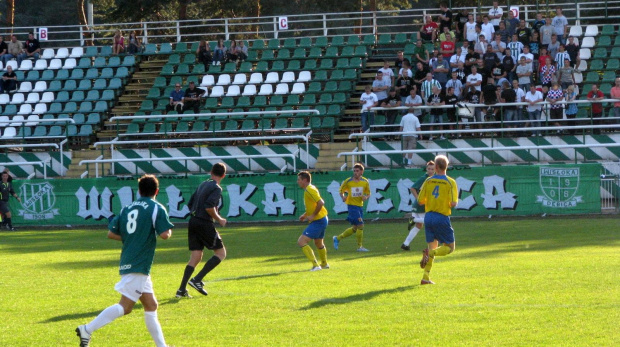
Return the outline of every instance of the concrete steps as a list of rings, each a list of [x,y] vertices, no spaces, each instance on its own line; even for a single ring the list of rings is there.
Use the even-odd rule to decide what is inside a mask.
[[[333,143],[323,143],[319,144],[319,154],[315,168],[317,170],[340,170],[341,166],[345,163],[345,159],[337,157],[338,153],[343,152],[352,151],[356,147],[356,143],[352,142],[335,142]]]

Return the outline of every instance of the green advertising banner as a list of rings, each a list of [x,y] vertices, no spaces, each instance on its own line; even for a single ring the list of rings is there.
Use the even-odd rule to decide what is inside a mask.
[[[452,169],[447,173],[456,180],[459,188],[459,204],[454,210],[454,216],[565,214],[600,213],[600,164],[529,166],[505,166]],[[101,178],[97,179],[61,179],[14,181],[14,189],[22,200],[21,204],[11,197],[10,203],[14,224],[21,226],[101,224],[138,196],[136,178]],[[231,221],[271,221],[294,220],[303,213],[303,193],[297,186],[295,173],[277,174],[229,175],[222,183],[224,193],[220,213]],[[414,198],[408,189],[424,172],[420,169],[399,169],[383,171],[366,170],[365,175],[371,182],[371,196],[365,206],[366,218],[401,218],[406,212],[410,212]],[[160,193],[156,199],[166,206],[173,220],[186,220],[189,214],[187,203],[198,184],[208,176],[171,177],[161,176],[160,181]],[[321,172],[313,174],[313,183],[318,187],[325,202],[331,219],[345,219],[347,208],[338,195],[339,186],[345,178],[350,176],[351,172]]]

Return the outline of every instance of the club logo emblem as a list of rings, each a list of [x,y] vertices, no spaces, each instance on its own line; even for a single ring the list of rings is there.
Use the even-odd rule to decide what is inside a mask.
[[[22,202],[21,204],[24,210],[19,210],[19,215],[23,217],[26,220],[36,220],[53,219],[55,215],[59,214],[58,209],[54,209],[56,198],[53,192],[54,187],[48,182],[34,184],[26,183],[22,185],[20,189]]]
[[[583,201],[581,196],[576,196],[579,186],[580,172],[580,168],[557,168],[541,167],[539,179],[541,190],[545,196],[537,196],[537,201],[546,207],[563,208],[576,207],[578,203]]]

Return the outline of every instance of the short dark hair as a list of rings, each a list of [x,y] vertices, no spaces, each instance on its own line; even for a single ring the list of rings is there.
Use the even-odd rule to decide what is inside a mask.
[[[157,178],[153,175],[149,174],[145,174],[140,178],[138,179],[138,183],[139,191],[140,195],[144,197],[154,197],[156,194],[159,187],[159,183]]]
[[[210,172],[212,176],[213,175],[218,177],[222,177],[225,176],[226,172],[226,166],[225,164],[220,162],[221,163],[218,163],[214,164]]]
[[[305,181],[311,182],[311,176],[310,172],[306,171],[300,171],[297,176],[301,178],[303,180],[307,180]]]

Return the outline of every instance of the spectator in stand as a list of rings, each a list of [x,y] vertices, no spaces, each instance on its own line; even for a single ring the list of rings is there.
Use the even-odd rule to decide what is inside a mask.
[[[402,66],[399,70],[398,72],[398,76],[399,78],[403,76],[404,72],[407,72],[407,76],[412,79],[414,75],[409,62],[407,59],[406,61],[404,61]]]
[[[450,58],[455,52],[455,42],[454,42],[450,33],[446,33],[445,36],[446,40],[445,41],[441,41],[440,46],[440,52],[446,60],[450,59]]]
[[[465,69],[465,66],[463,62],[458,62],[460,63],[457,63],[456,67],[452,68],[452,71],[450,72],[456,72],[458,80],[464,85],[466,82],[467,73]]]
[[[511,36],[512,37],[512,41],[507,44],[507,49],[511,50],[511,55],[514,59],[518,59],[522,52],[524,47],[522,43],[518,41],[518,37],[516,33]]]
[[[437,23],[433,22],[432,17],[428,14],[425,18],[425,22],[423,26],[421,27],[420,32],[420,36],[424,41],[429,42],[434,42],[436,39],[438,26]]]
[[[455,95],[454,90],[451,86],[450,88],[446,88],[446,94],[444,99],[444,105],[451,105],[451,108],[445,109],[449,124],[449,130],[454,130],[454,125],[457,121],[456,114],[456,105],[459,100],[459,98]],[[451,133],[449,136],[452,138],[455,138],[455,134]],[[462,129],[462,124],[459,124],[458,129]],[[461,137],[460,133],[458,137]]]
[[[551,59],[552,58],[548,55],[546,47],[541,47],[541,52],[539,56],[538,61],[537,68],[533,69],[533,71],[537,71],[540,74],[542,71],[542,67],[546,65],[546,61],[547,59]]]
[[[481,29],[481,25],[483,24],[479,24],[477,23],[475,27],[475,33],[476,38],[474,42],[472,44],[474,47],[475,49],[475,45],[480,42],[480,36],[484,34]]]
[[[431,73],[427,73],[425,80],[422,82],[421,91],[421,96],[425,103],[433,92],[433,88],[437,87],[436,88],[441,91],[441,85],[437,80],[433,79],[433,75]]]
[[[486,50],[482,57],[484,69],[484,71],[483,71],[485,75],[490,76],[493,74],[493,69],[499,65],[500,61],[496,54],[497,53],[494,53],[491,45],[487,45]]]
[[[436,49],[434,49],[432,53],[432,55],[430,59],[429,60],[429,67],[431,70],[435,60],[436,62],[439,55],[439,51]]]
[[[411,66],[410,63],[409,59],[405,58],[404,55],[403,51],[398,51],[397,54],[397,58],[395,62],[395,67],[399,69],[403,68],[403,63],[406,62]]]
[[[498,1],[493,1],[493,5],[489,10],[488,16],[492,25],[493,25],[495,30],[496,32],[499,28],[500,23],[503,15],[503,10],[502,8],[498,6]]]
[[[200,97],[205,92],[195,87],[195,82],[191,81],[189,83],[189,88],[184,92],[183,101],[183,111],[191,110],[195,114],[199,114],[200,101]]]
[[[517,79],[516,72],[517,63],[513,57],[511,51],[512,50],[506,49],[505,54],[501,61],[501,65],[502,65],[507,74],[507,79],[510,81]]]
[[[560,43],[556,34],[553,34],[551,39],[551,43],[548,45],[547,46],[547,51],[552,59],[552,61],[555,57],[558,51],[559,51]]]
[[[469,15],[469,11],[467,8],[463,8],[455,17],[454,20],[456,24],[456,29],[455,27],[457,37],[456,38],[457,40],[461,40],[462,41],[466,39],[464,34],[465,32],[465,25],[468,21]],[[472,17],[472,23],[473,21],[473,15]]]
[[[237,51],[237,45],[236,40],[232,40],[229,48],[226,55],[226,62],[235,62],[238,60]]]
[[[445,85],[448,79],[448,76],[450,72],[450,65],[447,59],[446,59],[441,55],[439,55],[437,61],[434,62],[433,67],[433,76],[440,84],[442,90],[445,90]]]
[[[17,40],[17,39],[16,35],[12,35],[11,40],[8,44],[8,53],[2,56],[2,60],[5,66],[6,66],[7,62],[11,60],[12,59],[17,59],[18,56],[22,54],[23,47],[21,42]]]
[[[587,99],[592,102],[591,106],[592,112],[592,117],[594,120],[594,125],[600,125],[603,123],[599,120],[603,117],[603,107],[601,102],[595,102],[604,99],[604,94],[598,88],[598,84],[593,84],[590,91],[587,95]],[[594,129],[594,134],[600,134],[602,129]]]
[[[566,17],[562,14],[562,10],[559,6],[556,10],[556,16],[553,18],[552,25],[554,28],[554,32],[557,36],[558,41],[564,45],[567,36],[568,26],[568,22]]]
[[[530,51],[534,56],[535,62],[538,58],[540,53],[540,43],[539,36],[538,32],[534,31],[533,30],[529,45],[530,49]]]
[[[509,36],[510,37],[514,34],[515,34],[520,22],[519,19],[514,17],[514,13],[512,11],[508,11],[508,15],[507,19],[504,20],[505,26]]]
[[[531,78],[533,73],[532,68],[526,62],[526,57],[522,56],[516,69],[516,74],[518,78],[518,83],[520,88],[524,90],[529,90],[529,87],[532,82]]]
[[[482,75],[478,73],[477,67],[472,65],[471,70],[471,74],[467,75],[465,87],[469,86],[473,86],[477,91],[481,91],[481,87],[483,79]]]
[[[463,100],[468,104],[479,105],[481,97],[481,92],[475,89],[474,85],[469,85],[465,87]],[[482,109],[479,107],[470,107],[473,113],[474,122],[478,123],[478,128],[481,129],[482,127],[482,123],[484,120],[482,116]]]
[[[521,89],[519,86],[518,80],[514,80],[512,83],[512,87],[516,94],[517,98],[516,97],[516,102],[525,102],[524,95],[525,97],[525,90]],[[523,106],[517,106],[517,120],[522,120],[526,119],[523,114]],[[521,125],[518,126],[521,127]],[[521,124],[523,123],[518,123]]]
[[[5,72],[2,77],[2,81],[1,88],[0,92],[6,93],[10,93],[9,92],[17,89],[17,78],[16,74],[13,70],[12,66],[8,65]]]
[[[422,123],[422,109],[418,107],[424,105],[424,103],[418,92],[416,85],[413,85],[409,95],[406,99],[403,105],[414,109],[413,113]]]
[[[218,41],[214,51],[212,64],[215,65],[221,65],[221,62],[225,60],[227,49],[228,48],[224,45],[224,41],[221,37]]]
[[[439,30],[441,31],[439,32],[445,32],[443,28],[448,28],[448,30],[451,30],[452,26],[453,15],[451,11],[445,2],[441,2],[440,5],[441,14],[439,16],[440,26]]]
[[[365,91],[360,97],[360,104],[362,105],[361,114],[361,122],[362,132],[369,130],[370,126],[374,124],[374,112],[372,108],[378,106],[378,99],[376,95],[372,91],[370,86],[366,86]]]
[[[572,120],[576,119],[576,117],[578,110],[578,104],[573,102],[577,99],[577,94],[574,89],[574,85],[569,85],[565,90],[565,101],[567,101],[565,114],[567,119],[569,121],[567,125],[569,129],[568,131],[570,135],[575,135],[575,129],[572,127],[576,124]]]
[[[524,46],[529,45],[531,36],[531,31],[530,29],[526,27],[526,23],[524,19],[521,19],[519,25],[519,26],[516,31],[516,33],[518,37],[519,42],[523,43]]]
[[[184,91],[181,89],[181,85],[178,83],[175,84],[175,88],[170,94],[170,100],[168,105],[166,105],[166,111],[167,113],[173,110],[179,113],[182,113],[184,104],[183,103],[183,99],[185,95]]]
[[[392,110],[394,108],[401,106],[401,99],[399,95],[397,95],[395,88],[390,88],[387,99],[386,99],[381,103],[381,107],[385,108],[390,109],[385,111],[386,119],[386,125],[391,125],[395,124],[396,117],[398,116],[398,110]]]
[[[500,110],[497,108],[493,108],[492,105],[495,105],[499,100],[501,90],[501,86],[496,86],[492,77],[488,77],[486,85],[482,87],[481,93],[482,91],[481,103],[482,103],[488,106],[487,111],[488,115],[490,111],[495,119],[496,113]]]
[[[544,99],[543,94],[537,90],[535,85],[531,83],[528,93],[526,93],[524,99],[528,103],[527,110],[529,122],[527,122],[525,126],[539,127],[541,126],[540,122],[542,107],[541,103]],[[541,134],[540,130],[536,130],[531,134],[534,135],[540,136]]]
[[[461,81],[458,77],[457,71],[452,71],[451,74],[451,78],[446,84],[446,89],[448,89],[452,88],[453,90],[454,95],[460,100],[462,96],[463,89],[463,85]]]
[[[483,15],[483,23],[481,26],[481,31],[484,35],[487,40],[487,41],[491,41],[493,39],[495,31],[494,26],[489,21],[489,17],[485,15],[484,17]]]
[[[510,83],[510,82],[507,78],[507,73],[499,62],[492,70],[490,75],[492,76],[494,80],[496,85],[502,85],[503,87],[504,82],[506,82]]]
[[[547,58],[546,57],[545,64],[541,69],[540,81],[542,85],[548,87],[548,88],[552,86],[553,82],[558,80],[557,79],[556,72],[557,72],[556,67],[552,64],[551,59],[552,58]]]
[[[559,120],[563,119],[563,108],[560,102],[564,100],[564,95],[558,83],[554,82],[551,88],[548,92],[546,97],[546,101],[550,103],[550,111],[549,118],[554,121],[553,125],[560,126]],[[556,134],[561,135],[562,131],[557,129]]]
[[[508,106],[502,106],[502,117],[503,121],[508,122],[507,125],[508,128],[513,128],[517,125],[516,121],[520,120],[518,116],[517,109],[517,105],[512,105]],[[502,85],[502,89],[500,95],[500,101],[503,103],[513,103],[517,102],[517,94],[508,81],[505,81]]]
[[[378,71],[382,73],[383,79],[385,82],[389,83],[389,86],[394,86],[395,80],[394,72],[393,71],[388,60],[384,60],[384,62],[383,67],[378,70]]]
[[[8,46],[6,42],[4,42],[4,37],[2,36],[0,36],[0,61],[4,61],[5,60],[4,56],[8,54]]]
[[[372,90],[375,94],[378,100],[378,105],[380,105],[388,98],[387,91],[391,88],[391,84],[384,79],[382,71],[378,71],[372,85]]]
[[[569,36],[568,38],[568,42],[565,46],[566,51],[569,55],[571,63],[571,66],[575,67],[575,68],[579,66],[579,60],[580,62],[579,56],[580,46],[575,42],[575,38],[573,36]]]
[[[535,32],[539,32],[540,28],[545,25],[545,20],[542,13],[538,12],[536,15],[536,19],[533,22],[531,27],[534,33]]]
[[[554,32],[554,29],[550,22],[552,22],[550,18],[546,18],[545,21],[545,25],[543,26],[539,29],[540,37],[540,43],[544,46],[548,46],[551,42],[551,38]]]
[[[441,89],[433,85],[431,94],[426,98],[427,106],[441,106],[445,105],[445,98],[441,94]],[[440,108],[432,108],[430,112],[431,115],[429,120],[430,126],[430,131],[433,131],[435,127],[433,124],[438,124],[442,123],[441,117],[444,113],[444,109]],[[434,138],[434,135],[430,135],[429,139],[431,142]],[[443,140],[446,138],[440,133],[440,139]],[[439,125],[439,129],[443,132],[443,125]]]
[[[401,99],[401,103],[404,104],[405,100],[410,94],[411,89],[413,84],[413,79],[411,74],[411,70],[405,68],[402,73],[396,81],[395,87],[397,92]]]
[[[136,54],[141,52],[142,50],[142,45],[140,40],[135,30],[130,33],[130,34],[128,38],[128,43],[127,52],[130,54]]]
[[[439,42],[442,42],[447,40],[447,36],[448,34],[453,42],[457,41],[456,40],[455,38],[456,38],[454,31],[450,30],[448,27],[444,27],[443,30],[439,36]]]
[[[417,90],[421,92],[421,86],[424,81],[425,80],[427,75],[430,71],[429,68],[420,62],[419,63],[418,61],[416,70],[414,76],[414,85],[417,86]]]
[[[113,37],[113,47],[112,45],[113,50],[112,55],[117,55],[125,52],[125,45],[124,38],[121,31],[117,29]]]
[[[196,54],[198,61],[204,65],[205,71],[208,71],[213,59],[212,52],[211,54],[210,46],[208,42],[204,40],[200,41],[199,46],[197,49]]]
[[[22,60],[27,59],[34,58],[35,62],[39,58],[41,49],[39,41],[34,37],[34,33],[30,32],[28,39],[24,44],[24,48],[22,53],[17,57],[17,62],[20,67]]]
[[[410,107],[407,114],[401,119],[400,126],[400,132],[406,132],[409,134],[402,134],[402,150],[412,150],[416,149],[416,146],[418,135],[415,133],[421,131],[421,125],[418,117],[414,114],[415,110],[413,107]],[[413,153],[403,154],[403,159],[406,160],[406,164],[410,166],[413,165]]]
[[[501,38],[501,41],[507,44],[510,41],[511,37],[506,29],[505,22],[503,21],[501,22],[500,23],[499,28],[496,32],[496,34],[499,34]]]
[[[476,42],[478,37],[476,30],[477,23],[474,22],[474,18],[472,14],[469,14],[468,19],[468,20],[464,25],[464,39],[469,42],[469,44],[473,46]]]
[[[489,47],[490,46],[486,39],[486,35],[482,34],[479,36],[479,40],[478,43],[476,43],[473,50],[481,56],[487,52],[487,47]]]
[[[459,47],[457,48],[456,49],[456,53],[450,57],[449,61],[450,65],[454,67],[455,66],[460,62],[465,62],[466,54],[465,55],[462,53],[462,49],[463,48]]]
[[[620,117],[620,77],[615,78],[615,85],[611,89],[611,93],[610,97],[613,99],[619,100],[618,102],[614,102],[613,106],[613,117]]]
[[[239,61],[242,62],[246,60],[248,56],[248,48],[245,44],[245,41],[243,40],[242,39],[236,47],[236,54],[238,58]]]
[[[525,57],[526,63],[532,70],[533,72],[533,66],[534,56],[531,52],[530,54],[529,46],[525,45],[523,48],[523,52],[520,54],[518,59],[520,60],[521,57]]]
[[[413,61],[417,63],[420,62],[424,64],[424,65],[428,65],[429,63],[429,54],[424,44],[423,43],[422,39],[419,38],[416,43],[416,47],[414,48],[413,57],[412,56]]]
[[[493,51],[497,56],[500,60],[500,62],[502,58],[503,60],[504,52],[506,49],[506,45],[505,43],[501,41],[501,35],[496,33],[495,35],[495,39],[492,43],[491,41],[491,46]]]
[[[569,67],[570,65],[570,56],[565,50],[565,46],[564,44],[560,44],[558,51],[555,56],[554,60],[557,66],[558,71],[559,71],[565,66],[565,62]],[[564,86],[563,89],[565,89]]]

